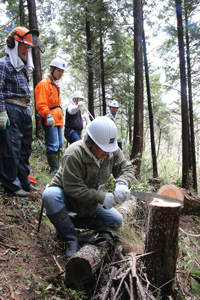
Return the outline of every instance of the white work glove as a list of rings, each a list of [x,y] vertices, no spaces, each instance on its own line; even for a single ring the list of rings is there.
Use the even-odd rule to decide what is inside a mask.
[[[51,126],[54,127],[55,121],[51,114],[50,113],[46,115],[47,119],[47,126]]]
[[[117,182],[116,185],[116,187],[114,193],[115,200],[116,200],[118,204],[120,204],[125,201],[130,199],[130,191],[128,187],[125,183],[121,182]]]
[[[122,143],[125,148],[126,144],[126,139],[124,138],[123,137],[122,142]]]
[[[90,122],[91,124],[91,121],[87,112],[86,111],[83,115],[83,119],[85,120],[87,126]]]
[[[6,129],[6,126],[10,126],[10,121],[6,111],[2,111],[1,113],[0,111],[0,130],[2,130],[2,131]]]
[[[82,101],[81,101],[78,103],[78,107],[80,108],[86,103]]]
[[[103,206],[105,209],[109,209],[116,205],[117,204],[117,200],[116,202],[114,195],[111,193],[106,193],[106,195],[104,199]]]

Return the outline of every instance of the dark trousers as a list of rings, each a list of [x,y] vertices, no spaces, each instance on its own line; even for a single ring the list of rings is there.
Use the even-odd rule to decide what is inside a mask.
[[[30,184],[28,176],[30,172],[29,158],[31,154],[31,144],[33,140],[32,137],[32,120],[30,111],[28,109],[14,104],[6,103],[6,108],[8,116],[10,120],[10,126],[4,130],[0,132],[0,181],[4,186],[7,189],[11,192],[14,192],[20,189],[25,185]]]
[[[71,144],[81,139],[81,132],[75,130],[69,129],[70,130],[66,130],[64,133],[64,135],[68,142]]]

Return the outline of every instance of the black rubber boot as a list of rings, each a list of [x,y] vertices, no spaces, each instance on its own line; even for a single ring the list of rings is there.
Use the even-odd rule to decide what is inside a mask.
[[[72,222],[66,209],[66,207],[63,208],[63,209],[56,213],[52,215],[48,215],[48,217],[51,222],[55,227],[59,236],[60,236],[63,242],[65,242],[66,248],[66,257],[69,258],[75,254],[79,249],[78,237],[76,231]]]
[[[50,173],[56,173],[57,169],[58,171],[59,165],[59,156],[58,152],[54,152],[53,154],[53,150],[52,152],[48,152],[47,155],[47,160],[50,167]]]
[[[101,228],[98,224],[98,220],[95,218],[79,217],[75,215],[71,215],[70,213],[70,218],[75,228],[84,229],[89,229],[93,230]]]

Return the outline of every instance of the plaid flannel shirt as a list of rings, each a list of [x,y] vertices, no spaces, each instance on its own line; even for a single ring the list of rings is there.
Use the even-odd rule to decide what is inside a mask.
[[[11,64],[10,61],[9,56],[6,56],[0,59],[0,112],[6,110],[5,107],[5,103],[4,99],[9,98],[29,98],[31,97],[29,85],[29,76],[25,67],[21,70],[18,73]]]

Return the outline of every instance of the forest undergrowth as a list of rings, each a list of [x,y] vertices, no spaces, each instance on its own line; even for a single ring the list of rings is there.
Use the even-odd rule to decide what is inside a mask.
[[[39,233],[38,232],[38,222],[41,208],[42,198],[42,193],[47,183],[51,181],[52,177],[49,173],[49,168],[46,161],[44,144],[39,140],[33,141],[33,152],[30,159],[31,165],[31,170],[30,175],[36,178],[38,190],[30,193],[29,197],[21,198],[5,194],[1,185],[0,186],[0,300],[15,299],[13,300],[56,299],[78,300],[87,299],[102,299],[102,295],[110,274],[111,266],[119,264],[120,260],[128,255],[142,255],[144,250],[147,211],[143,211],[141,207],[134,206],[134,212],[132,217],[128,217],[124,219],[123,227],[114,233],[119,239],[118,243],[112,248],[112,252],[107,255],[101,267],[91,279],[89,283],[81,286],[75,286],[68,282],[65,272],[66,259],[64,246],[57,238],[54,228],[49,221],[44,211]],[[179,253],[177,263],[176,275],[174,283],[174,295],[168,299],[187,300],[194,300],[200,298],[200,217],[181,215],[180,219],[179,238]],[[139,190],[156,192],[158,186],[152,186],[146,181],[142,179],[133,183],[132,188]],[[129,299],[128,289],[124,282],[121,287],[121,290],[116,299]],[[105,188],[112,191],[114,184],[112,177]],[[152,293],[147,299],[161,299],[158,294]],[[141,261],[137,260],[137,273],[141,272]],[[115,281],[114,286],[117,289],[119,285],[119,281]],[[112,299],[111,295],[104,299]],[[139,295],[137,299],[143,299]]]

